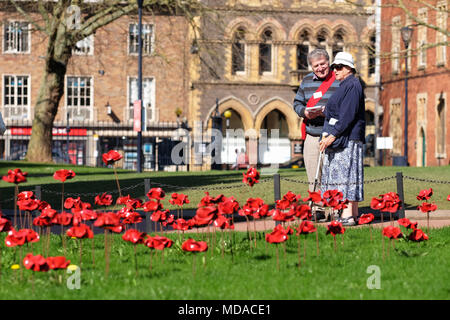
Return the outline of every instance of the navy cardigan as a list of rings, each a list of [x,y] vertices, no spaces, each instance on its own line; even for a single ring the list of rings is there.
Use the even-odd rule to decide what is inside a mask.
[[[352,74],[340,82],[339,88],[329,99],[325,108],[325,122],[323,131],[336,137],[345,136],[350,140],[356,140],[364,142],[365,132],[365,100],[363,91],[359,80]]]

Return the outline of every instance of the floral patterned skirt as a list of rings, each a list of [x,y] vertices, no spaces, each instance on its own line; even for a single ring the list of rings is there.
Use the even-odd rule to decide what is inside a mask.
[[[321,191],[322,193],[328,190],[338,190],[343,193],[343,198],[352,201],[364,201],[364,196],[363,183],[364,179],[363,156],[363,143],[360,141],[350,140],[346,148],[337,150],[325,150],[323,162],[321,182]]]

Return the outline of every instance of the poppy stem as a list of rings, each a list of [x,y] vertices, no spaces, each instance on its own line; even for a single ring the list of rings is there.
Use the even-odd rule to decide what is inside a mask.
[[[18,184],[15,184],[15,189],[14,193],[15,191],[14,198],[14,227],[17,228],[17,204],[18,188]]]
[[[165,249],[161,250],[161,263],[163,266],[164,262],[164,250]]]
[[[61,213],[63,212],[64,208],[64,182],[62,182],[62,189],[61,204]]]
[[[150,247],[150,262],[149,267],[151,273],[152,270],[152,261],[153,251]]]
[[[392,218],[392,212],[389,212],[390,216],[390,219],[391,225],[394,225],[394,222]]]
[[[344,247],[344,234],[342,234],[341,238],[342,236],[342,247]]]
[[[301,243],[300,234],[297,241],[298,249],[298,269],[300,269],[301,265]]]
[[[80,238],[79,240],[79,247],[80,245],[79,254],[79,264],[81,268],[82,262],[82,242]]]
[[[195,268],[196,256],[197,255],[193,254],[193,276],[195,279]]]
[[[137,254],[136,252],[137,248],[135,247],[137,247],[135,243],[134,246],[134,256],[135,264],[136,278],[138,275],[138,269],[137,258]]]
[[[427,212],[427,232],[429,235],[429,212]]]
[[[279,261],[279,257],[278,246],[276,243],[275,247],[276,245],[276,251],[277,265],[277,269],[278,271],[280,270]]]
[[[306,234],[302,241],[303,243],[303,262],[306,263],[306,247],[307,249]]]
[[[372,243],[372,226],[373,225],[369,224],[370,236],[370,240]]]
[[[256,231],[256,220],[257,219],[253,218],[254,226],[254,245],[256,249],[257,246]]]
[[[336,254],[337,249],[336,240],[336,236],[333,236],[334,242],[334,250]]]
[[[183,220],[183,208],[181,206],[181,217]]]
[[[316,242],[317,252],[317,256],[321,255],[320,254],[319,245],[318,233],[316,230]]]
[[[120,186],[118,177],[116,167],[114,163],[113,165],[114,173],[117,185],[117,186],[119,193],[119,197],[122,197]]]
[[[94,245],[94,237],[93,236],[91,242],[92,246],[91,244],[92,253],[91,251],[92,259],[93,266],[95,266],[95,260]]]
[[[286,242],[283,242],[283,248],[284,256],[284,260],[286,260]]]
[[[249,241],[249,246],[251,250],[251,248],[252,239],[251,234],[249,228],[249,220],[246,214],[245,216],[247,224],[247,234]]]
[[[225,245],[223,235],[224,232],[222,228],[221,233],[221,256],[223,260],[224,256],[224,247]],[[0,253],[1,255],[1,251]]]

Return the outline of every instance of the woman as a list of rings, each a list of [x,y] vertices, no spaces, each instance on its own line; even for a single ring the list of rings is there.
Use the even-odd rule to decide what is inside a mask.
[[[336,79],[340,81],[340,86],[327,102],[325,109],[325,122],[322,137],[319,146],[321,152],[325,153],[323,164],[321,186],[321,191],[332,190],[336,189],[343,193],[343,198],[349,200],[348,208],[344,209],[341,216],[338,220],[345,226],[355,225],[358,215],[358,202],[364,201],[363,181],[364,177],[363,170],[363,144],[365,133],[365,109],[364,94],[360,82],[355,76],[356,71],[351,53],[339,52],[331,66],[335,71]]]

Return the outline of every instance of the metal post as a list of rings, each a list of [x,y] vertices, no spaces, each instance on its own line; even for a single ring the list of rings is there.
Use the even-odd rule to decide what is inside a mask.
[[[151,218],[150,214],[146,214],[145,218],[146,228],[146,232],[149,233],[151,232]],[[144,192],[146,196],[148,192],[149,192],[151,187],[151,183],[150,179],[146,178],[145,180],[144,178]]]
[[[274,183],[274,200],[276,203],[276,201],[281,199],[281,191],[280,178],[280,174],[277,173],[273,175]],[[280,221],[276,221],[276,225],[277,225],[281,223]]]
[[[402,203],[402,204],[401,208],[397,211],[398,215],[399,220],[400,219],[405,217],[405,203],[404,194],[403,181],[403,177],[402,172],[398,172],[396,173],[397,193]]]
[[[138,59],[138,98],[141,102],[141,127],[137,134],[137,172],[142,173],[142,132],[144,123],[143,118],[143,114],[142,87],[142,10],[143,0],[138,0]]]
[[[408,167],[408,52],[405,57],[405,107],[404,114],[405,112],[404,119],[405,124],[404,131],[404,158],[405,156],[404,165]],[[405,49],[407,50],[409,45],[405,43]]]
[[[41,186],[35,186],[35,192],[34,190],[35,197],[40,200],[41,200]]]

